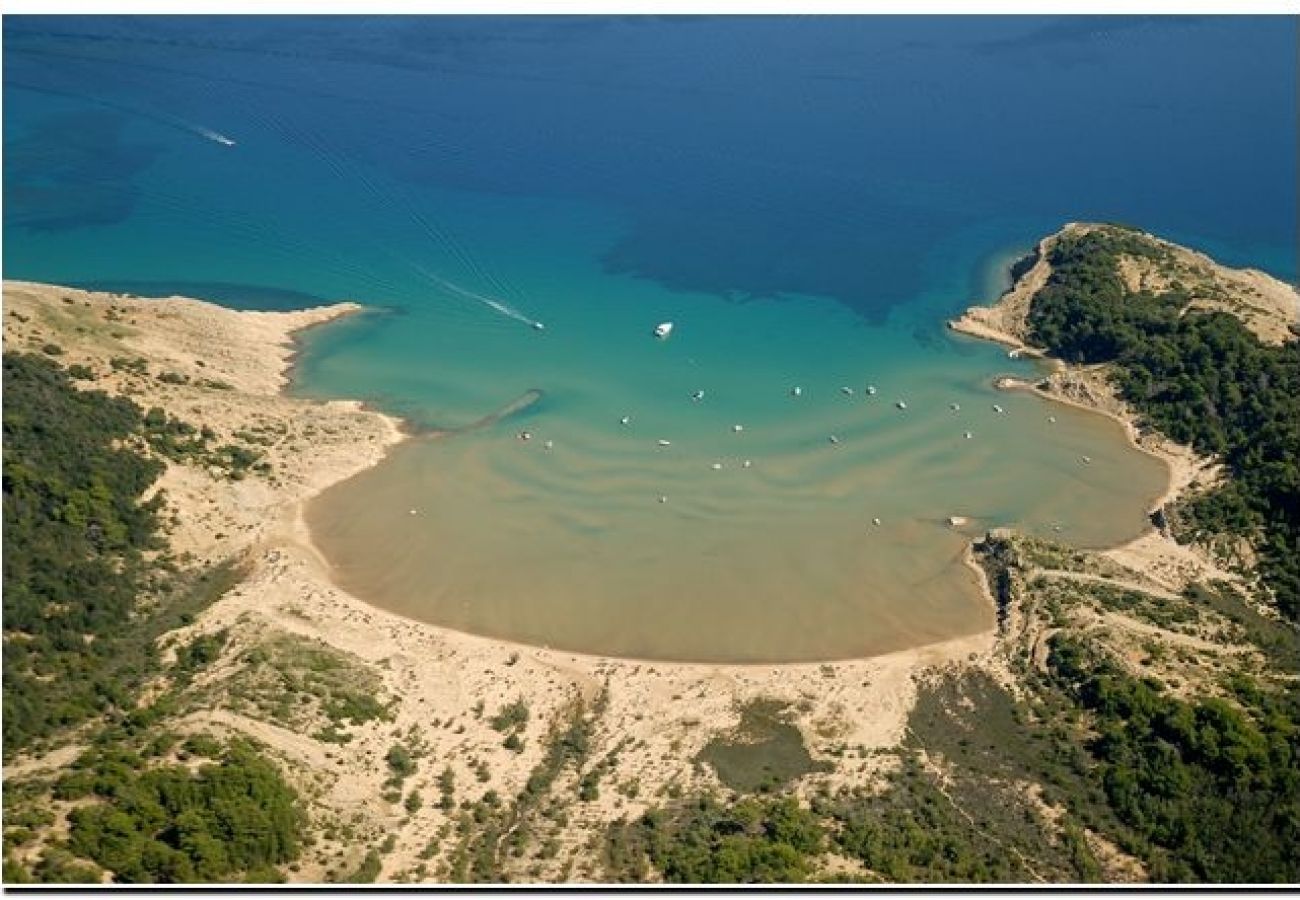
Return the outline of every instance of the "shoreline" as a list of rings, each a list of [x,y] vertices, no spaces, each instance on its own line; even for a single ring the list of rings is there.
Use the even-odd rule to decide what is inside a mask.
[[[1035,262],[992,304],[972,306],[946,323],[950,333],[1011,348],[1008,354],[1039,359],[1049,368],[1045,376],[1034,381],[1006,374],[993,377],[990,384],[997,390],[1026,392],[1044,400],[1105,417],[1120,424],[1129,446],[1164,463],[1168,474],[1166,487],[1149,508],[1149,518],[1186,496],[1194,487],[1214,484],[1222,475],[1218,462],[1141,425],[1140,418],[1117,393],[1107,377],[1105,365],[1084,366],[1067,363],[1028,341],[1028,306],[1051,274],[1048,255],[1058,236],[1085,233],[1096,226],[1083,223],[1068,223],[1057,233],[1044,238],[1037,246]],[[1181,544],[1152,521],[1141,535],[1097,551],[1167,586],[1180,587],[1191,578],[1207,576],[1235,581],[1240,577],[1222,569],[1204,550]],[[1217,278],[1230,278],[1243,271],[1255,280],[1256,270],[1228,270],[1201,253],[1161,241],[1162,245],[1183,253],[1211,269]],[[1132,275],[1130,287],[1144,286],[1148,283]],[[1261,327],[1261,340],[1273,332]]]
[[[1121,425],[1128,443],[1134,449],[1149,455],[1165,464],[1168,474],[1167,486],[1154,502],[1150,514],[1177,499],[1188,485],[1180,482],[1180,476],[1187,474],[1184,470],[1188,467],[1195,467],[1197,463],[1212,464],[1213,460],[1197,456],[1192,449],[1164,439],[1165,447],[1152,446],[1141,441],[1146,435],[1132,418],[1127,417],[1121,413],[1096,406],[1040,388],[1036,382],[1010,375],[998,375],[990,383],[996,390],[1025,393],[1078,410],[1107,418]],[[1075,374],[1064,363],[1061,372]],[[1120,548],[1136,539],[1112,545]]]
[[[601,789],[560,841],[576,850],[612,823],[641,816],[671,790],[692,793],[727,789],[701,755],[716,740],[735,740],[744,709],[759,701],[779,703],[817,769],[794,778],[788,790],[798,798],[876,783],[892,769],[888,750],[903,743],[919,695],[938,674],[970,667],[1012,688],[1016,681],[996,594],[969,534],[953,563],[964,566],[989,614],[989,627],[967,634],[863,657],[793,662],[709,662],[615,657],[534,645],[424,622],[371,604],[343,589],[311,533],[307,504],[331,487],[379,464],[408,443],[431,434],[362,401],[295,397],[292,378],[310,329],[367,311],[354,302],[290,313],[238,312],[187,298],[145,300],[6,281],[6,313],[29,313],[6,321],[6,348],[37,351],[52,338],[63,347],[60,364],[90,364],[95,380],[83,382],[216,430],[220,441],[246,440],[272,467],[233,481],[194,462],[170,463],[159,482],[174,522],[166,538],[174,553],[200,567],[234,559],[244,567],[240,581],[194,619],[161,639],[164,654],[202,635],[227,634],[222,659],[198,676],[171,725],[181,731],[253,736],[309,796],[320,815],[358,817],[369,833],[395,837],[379,880],[393,880],[427,861],[445,865],[449,846],[430,859],[425,850],[457,815],[431,803],[411,814],[385,795],[385,755],[399,736],[416,734],[432,761],[413,786],[434,793],[437,769],[452,771],[461,805],[486,796],[513,797],[525,790],[555,736],[579,715],[590,732],[591,761],[615,758],[600,775]],[[283,721],[238,698],[250,651],[281,646],[330,654],[355,671],[388,714],[350,727],[347,743],[322,742],[317,719]],[[1204,461],[1142,430],[1096,372],[1045,359],[1051,392],[1022,377],[995,376],[996,389],[1024,391],[1118,421],[1130,445],[1164,461],[1170,474],[1156,507],[1175,500],[1204,472]],[[1136,538],[1100,552],[1145,580],[1175,589],[1217,566],[1152,526]],[[359,866],[367,842],[324,838],[292,878],[317,882],[331,868]],[[974,327],[949,323],[954,332],[1033,353],[1023,336],[992,319],[972,316]],[[577,851],[578,868],[540,861],[537,880],[580,882],[597,878],[599,862]],[[522,701],[531,711],[512,749],[492,722],[498,712]],[[1044,255],[997,301],[1025,304],[1034,280],[1046,278]],[[586,765],[562,775],[559,791],[576,791]],[[506,414],[530,397],[528,393],[487,417]],[[141,366],[109,365],[123,355]]]
[[[235,559],[247,565],[241,580],[189,623],[165,635],[163,653],[201,635],[228,634],[223,658],[197,677],[192,688],[203,698],[172,721],[180,730],[256,736],[325,809],[350,812],[397,836],[396,849],[385,858],[383,879],[418,865],[429,840],[454,818],[430,803],[412,815],[384,799],[385,757],[397,731],[418,730],[437,768],[420,772],[429,792],[438,767],[453,770],[460,800],[489,792],[515,797],[541,762],[551,735],[579,709],[589,717],[593,760],[616,754],[598,798],[585,804],[573,841],[580,841],[620,818],[636,817],[657,804],[663,790],[723,790],[715,770],[696,761],[709,742],[733,734],[747,705],[763,699],[781,702],[812,758],[829,765],[794,782],[798,796],[872,780],[889,766],[881,751],[902,741],[923,671],[995,657],[997,627],[867,658],[793,663],[691,663],[585,655],[459,632],[377,608],[338,588],[305,520],[306,503],[329,487],[374,465],[411,439],[399,418],[367,409],[357,400],[306,400],[285,394],[293,334],[356,311],[353,304],[304,313],[244,313],[189,299],[142,300],[6,281],[6,350],[38,350],[52,338],[64,348],[59,363],[89,365],[96,377],[80,385],[111,392],[215,429],[223,440],[255,427],[277,436],[268,446],[254,445],[273,466],[273,473],[232,480],[196,465],[171,463],[158,483],[176,520],[166,536],[174,554],[199,566]],[[230,694],[248,651],[280,639],[320,646],[377,679],[376,697],[391,708],[391,717],[349,727],[354,739],[343,745],[320,743],[313,726],[289,729],[233,701]],[[353,868],[365,853],[364,843],[323,840],[293,880],[316,881],[341,852]],[[532,709],[519,751],[508,748],[488,717],[520,698]],[[594,879],[596,859],[565,875],[561,859],[544,865],[542,880]],[[108,361],[121,355],[148,361],[144,373],[114,367]],[[165,372],[184,374],[184,383],[156,378]],[[639,784],[635,793],[614,788]]]
[[[238,312],[184,297],[148,300],[6,281],[6,349],[39,351],[52,338],[63,347],[60,364],[89,364],[95,379],[84,383],[215,429],[220,441],[246,441],[271,467],[234,480],[194,462],[169,463],[158,485],[174,518],[166,539],[176,555],[201,567],[234,559],[244,568],[240,581],[196,617],[160,640],[164,655],[202,635],[226,635],[222,658],[197,676],[169,726],[180,731],[256,738],[311,801],[313,822],[347,816],[362,825],[362,840],[322,837],[290,878],[311,883],[333,871],[354,869],[380,834],[393,839],[378,880],[392,881],[424,864],[446,867],[452,846],[425,852],[455,821],[457,812],[429,802],[413,813],[387,797],[385,757],[395,741],[417,741],[431,760],[411,786],[436,795],[436,772],[452,772],[458,805],[520,795],[549,752],[550,742],[580,716],[590,737],[589,757],[560,775],[554,791],[573,792],[594,772],[601,788],[557,838],[572,858],[537,862],[532,878],[552,882],[597,880],[600,862],[580,849],[615,821],[634,819],[660,804],[664,794],[728,791],[701,754],[716,741],[736,741],[745,710],[758,701],[779,703],[816,769],[794,777],[787,790],[805,802],[823,792],[878,784],[893,768],[889,751],[905,741],[918,696],[941,673],[971,669],[986,673],[1011,689],[1017,683],[1003,611],[969,534],[952,562],[966,567],[989,614],[989,627],[964,635],[864,657],[794,662],[707,662],[615,657],[523,643],[435,625],[372,605],[343,589],[311,533],[307,504],[331,487],[378,464],[429,433],[362,401],[295,397],[292,378],[310,329],[367,311],[354,302],[290,313]],[[322,713],[308,706],[305,719],[282,720],[240,697],[252,651],[329,653],[388,711],[380,718],[349,725],[345,744],[321,739]],[[1045,359],[1051,392],[1022,377],[996,376],[995,388],[1021,390],[1118,421],[1129,444],[1164,461],[1171,475],[1157,506],[1176,500],[1204,470],[1204,461],[1142,430],[1096,372]],[[1216,566],[1153,527],[1132,540],[1099,552],[1146,580],[1175,589]],[[1009,303],[1026,310],[1031,286],[1048,275],[1042,252],[998,302],[998,311],[949,323],[951,331],[1035,353],[1023,336],[1000,319]],[[501,711],[522,701],[530,712],[511,746],[492,722]],[[486,418],[511,412],[529,393]],[[110,364],[123,355],[140,366]]]

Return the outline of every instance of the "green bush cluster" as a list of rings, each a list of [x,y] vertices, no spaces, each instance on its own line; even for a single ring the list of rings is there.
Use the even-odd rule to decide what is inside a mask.
[[[1034,340],[1069,362],[1114,362],[1121,395],[1163,433],[1200,451],[1221,457],[1233,477],[1221,488],[1192,502],[1188,509],[1199,532],[1249,535],[1260,552],[1260,570],[1282,609],[1291,619],[1300,619],[1300,411],[1300,343],[1293,339],[1281,346],[1264,346],[1235,316],[1220,312],[1185,312],[1188,294],[1176,284],[1166,294],[1129,293],[1117,272],[1119,255],[1160,257],[1165,251],[1137,235],[1108,229],[1059,239],[1048,257],[1054,270],[1047,284],[1034,296],[1029,316]]]
[[[217,760],[193,769],[178,765],[145,766],[145,760],[128,750],[100,748],[84,754],[61,785],[68,800],[83,793],[94,801],[71,812],[67,849],[77,856],[91,860],[113,873],[114,880],[123,883],[166,883],[243,881],[276,882],[284,879],[277,866],[293,860],[299,853],[305,823],[294,792],[283,780],[277,769],[243,741],[232,741]]]
[[[157,547],[159,497],[144,503],[141,498],[163,469],[159,462],[145,459],[121,445],[144,425],[141,411],[132,402],[95,391],[78,391],[54,362],[32,355],[3,354],[3,492],[4,498],[3,611],[5,627],[3,674],[3,733],[5,758],[60,727],[75,724],[96,713],[132,703],[118,664],[135,601],[147,579],[142,553]]]
[[[692,803],[664,810],[651,810],[628,830],[616,830],[610,834],[616,846],[611,849],[616,858],[634,859],[645,854],[668,883],[798,883],[810,880],[816,856],[822,852],[826,840],[818,818],[792,798],[755,800],[750,798],[728,806],[707,795]]]
[[[1258,883],[1293,883],[1300,879],[1300,715],[1300,697],[1293,691],[1272,693],[1242,682],[1237,695],[1246,711],[1221,698],[1208,697],[1185,700],[1168,695],[1157,682],[1135,678],[1078,639],[1059,634],[1053,637],[1047,665],[1057,688],[1094,716],[1097,735],[1088,748],[1099,765],[1095,773],[1115,814],[1137,837],[1126,842],[1148,862],[1153,880]]]

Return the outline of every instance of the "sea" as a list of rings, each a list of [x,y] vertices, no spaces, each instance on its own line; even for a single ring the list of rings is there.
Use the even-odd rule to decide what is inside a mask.
[[[993,626],[994,612],[962,554],[988,528],[1010,527],[1079,548],[1107,547],[1140,534],[1168,480],[1164,464],[1129,447],[1117,422],[990,385],[998,374],[1036,377],[1040,364],[947,331],[944,320],[1007,289],[1010,264],[1067,221],[1120,221],[1294,282],[1297,268],[1297,18],[1277,16],[1043,17],[999,16],[265,16],[6,16],[3,21],[4,277],[160,296],[181,293],[240,309],[290,309],[356,299],[368,312],[305,334],[291,390],[304,398],[358,398],[405,419],[416,434],[383,462],[313,499],[305,517],[338,582],[369,603],[434,625],[561,650],[653,660],[765,664],[865,657],[969,635]]]

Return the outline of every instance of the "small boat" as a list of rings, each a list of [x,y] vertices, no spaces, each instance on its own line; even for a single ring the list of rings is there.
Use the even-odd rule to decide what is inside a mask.
[[[624,426],[630,425],[631,417],[626,415],[620,418],[620,424]]]
[[[877,517],[872,519],[872,524],[876,526],[881,526],[882,522],[880,518]]]
[[[992,408],[995,412],[1000,414],[1004,412],[1004,410],[1001,406],[997,404],[993,404]]]
[[[735,433],[740,433],[744,431],[744,426],[740,424],[736,424],[732,426],[732,431]]]
[[[964,434],[964,438],[967,439],[972,439],[973,437],[973,433],[969,431],[965,431]]]
[[[704,390],[696,390],[692,395],[692,399],[697,402],[703,399],[705,395]]]
[[[1055,416],[1051,416],[1049,415],[1047,419],[1049,423],[1056,423],[1056,418]]]
[[[846,386],[842,386],[840,389],[842,393],[846,396],[854,396],[854,389],[850,387]]]
[[[839,444],[840,442],[839,438],[833,434],[829,436],[829,442],[832,444]]]
[[[659,439],[656,444],[661,447],[666,447],[671,446],[671,441],[664,439]]]
[[[949,408],[953,411],[960,411],[960,405],[957,403],[951,403]]]
[[[531,440],[532,436],[532,433],[528,431],[521,431],[518,435],[519,439],[525,441]]]
[[[547,451],[553,449],[554,444],[553,441],[548,439],[544,443],[544,447]]]
[[[1081,457],[1082,462],[1086,464],[1090,464],[1092,460],[1089,456],[1085,455]]]
[[[874,396],[877,392],[877,388],[873,385],[868,385],[866,389],[867,394]]]
[[[666,504],[668,499],[666,495],[661,495],[658,499],[659,504]]]
[[[720,470],[724,467],[721,462],[715,462],[710,465],[713,470]]]
[[[545,331],[545,324],[539,321],[535,321],[531,324],[533,329],[539,331]]]
[[[895,406],[900,410],[906,410],[907,406],[906,402],[901,400],[897,400]]]
[[[743,468],[750,468],[752,465],[752,461],[747,459],[742,462]]]
[[[663,322],[655,327],[653,333],[656,338],[663,339],[668,337],[671,333],[674,327],[674,323],[670,322]]]
[[[796,386],[791,389],[790,394],[794,397],[798,397],[802,395],[802,387]]]

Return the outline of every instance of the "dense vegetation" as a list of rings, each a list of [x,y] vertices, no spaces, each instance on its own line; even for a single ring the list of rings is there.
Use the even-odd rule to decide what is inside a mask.
[[[1189,296],[1177,282],[1166,294],[1130,293],[1119,276],[1116,261],[1119,255],[1162,259],[1167,252],[1135,233],[1109,229],[1060,239],[1050,253],[1053,275],[1033,300],[1029,318],[1034,339],[1064,359],[1077,362],[1112,362],[1122,396],[1165,434],[1204,453],[1220,456],[1233,476],[1223,487],[1192,502],[1188,510],[1200,534],[1227,533],[1251,536],[1260,556],[1259,568],[1281,608],[1291,619],[1300,619],[1300,399],[1300,344],[1295,339],[1280,347],[1264,346],[1235,316],[1225,313],[1182,312]]]
[[[1178,699],[1148,680],[1137,679],[1078,640],[1058,634],[1052,641],[1048,664],[1055,684],[1075,703],[1092,714],[1096,738],[1087,745],[1097,764],[1094,772],[1115,815],[1132,830],[1124,842],[1147,861],[1153,881],[1199,881],[1254,883],[1293,883],[1300,880],[1300,714],[1300,699],[1294,691],[1268,692],[1240,678],[1234,685],[1240,707],[1220,698]]]
[[[793,799],[744,800],[725,806],[709,795],[668,810],[652,810],[632,825],[611,830],[606,851],[616,875],[627,881],[644,878],[644,860],[648,858],[668,883],[797,883],[812,880],[815,857],[823,850],[825,842],[820,820]]]
[[[141,496],[161,472],[161,463],[143,458],[120,444],[142,427],[142,412],[128,400],[77,390],[54,362],[32,355],[5,353],[3,361],[3,519],[5,546],[3,569],[4,662],[3,667],[4,752],[6,759],[36,738],[110,708],[131,706],[131,672],[124,671],[122,645],[128,634],[137,598],[148,582],[142,554],[157,547],[159,498],[142,503]]]
[[[175,693],[223,651],[226,633],[201,635],[179,646],[170,672],[174,688],[142,706],[139,699],[144,680],[163,673],[156,643],[159,636],[185,623],[231,585],[238,575],[229,564],[200,573],[179,573],[163,553],[158,512],[162,498],[142,499],[163,468],[141,448],[157,445],[161,435],[186,432],[156,413],[145,414],[130,401],[72,387],[69,375],[45,357],[4,354],[4,752],[6,760],[71,726],[92,723],[82,734],[93,745],[55,782],[5,778],[5,881],[63,883],[99,881],[105,869],[118,882],[280,881],[278,866],[298,856],[304,825],[297,798],[273,765],[242,740],[223,746],[201,735],[182,741],[159,726],[175,709]],[[57,822],[50,800],[73,802],[66,840],[49,831]],[[25,846],[27,863],[14,853]]]
[[[179,737],[164,733],[138,751],[122,744],[121,735],[107,736],[79,758],[53,786],[54,799],[81,803],[70,813],[68,838],[45,849],[33,873],[6,859],[6,880],[98,881],[100,870],[83,862],[88,859],[110,872],[117,883],[166,883],[242,881],[275,883],[284,879],[276,866],[294,859],[302,842],[304,821],[295,796],[275,768],[245,742],[237,739],[224,747],[206,736],[196,736],[179,745]]]

